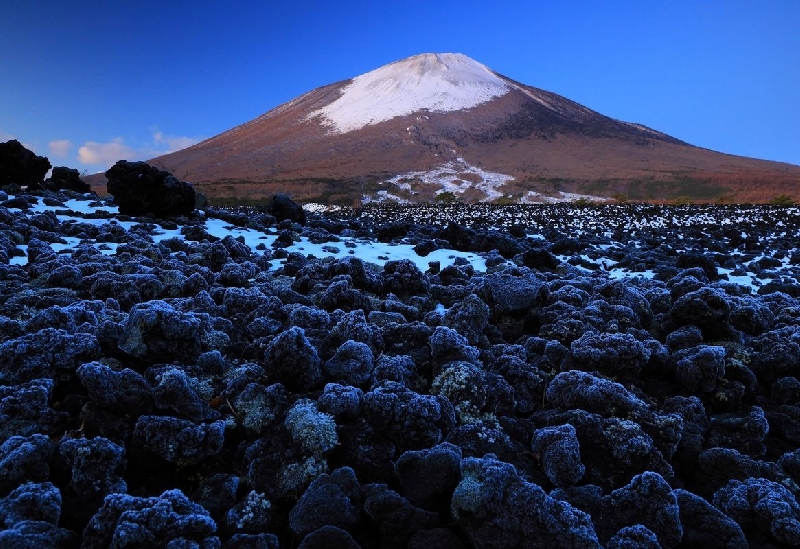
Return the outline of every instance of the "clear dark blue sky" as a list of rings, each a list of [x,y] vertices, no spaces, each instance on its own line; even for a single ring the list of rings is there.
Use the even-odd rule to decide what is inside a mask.
[[[728,153],[800,164],[800,0],[582,0],[485,2],[444,0],[437,2],[346,1],[240,1],[236,2],[117,0],[34,1],[0,0],[0,141],[15,137],[53,162],[95,173],[121,158],[145,159],[226,130],[316,87],[355,76],[393,61],[422,52],[460,52],[517,81],[558,93],[609,116],[646,125],[696,145]]]

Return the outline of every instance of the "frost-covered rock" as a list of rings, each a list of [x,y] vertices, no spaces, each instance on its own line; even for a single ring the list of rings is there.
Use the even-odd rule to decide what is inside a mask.
[[[153,407],[153,392],[151,387],[140,374],[129,368],[124,368],[118,371],[98,362],[90,362],[80,366],[76,372],[82,384],[96,403],[110,410],[120,414],[128,414],[134,410],[140,413],[149,413]]]
[[[522,546],[535,546],[559,548],[586,547],[601,547],[589,515],[547,495],[540,486],[524,481],[512,465],[499,461],[492,456],[481,458],[465,458],[461,463],[462,478],[453,495],[451,505],[452,516],[477,546],[491,548]]]
[[[288,394],[284,386],[278,383],[266,387],[258,383],[249,383],[236,397],[233,402],[233,407],[245,428],[249,431],[258,434],[264,432],[280,415],[287,404]]]
[[[43,522],[56,526],[58,525],[61,513],[62,498],[59,489],[49,481],[44,483],[26,483],[21,485],[0,500],[0,523],[6,529],[11,528],[20,523],[28,521]]]
[[[323,372],[328,379],[341,382],[355,386],[364,386],[370,380],[374,366],[374,360],[371,348],[365,343],[349,340],[339,347],[333,357],[326,361],[323,366]]]
[[[606,376],[617,378],[633,378],[637,377],[643,366],[650,358],[651,352],[644,345],[630,334],[606,333],[596,333],[588,332],[570,344],[575,364],[588,371],[598,371]]]
[[[441,422],[443,414],[441,402],[435,396],[419,394],[395,382],[384,382],[363,396],[363,407],[366,419],[376,429],[387,437],[399,447],[405,449],[417,449],[431,446],[439,442],[442,438]]]
[[[209,456],[216,456],[222,447],[224,440],[225,423],[221,420],[208,424],[197,425],[190,421],[167,416],[157,416],[143,415],[137,420],[133,435],[133,441],[138,447],[156,454],[165,460],[172,463],[195,463]]]
[[[70,472],[70,486],[79,497],[92,498],[101,498],[111,493],[126,493],[127,485],[124,479],[125,462],[125,448],[101,437],[91,439],[63,439],[59,447],[59,455],[66,460],[66,465]]]
[[[461,477],[460,464],[462,457],[461,448],[449,443],[443,443],[429,449],[417,450],[410,450],[403,453],[394,464],[394,470],[399,480],[402,494],[414,505],[428,510],[437,510],[442,503],[449,504],[450,498]]]
[[[744,481],[732,480],[724,487],[714,494],[713,502],[715,506],[738,523],[748,537],[757,531],[767,534],[778,543],[794,546],[800,545],[800,508],[794,495],[783,485],[761,478],[750,478]]]
[[[305,392],[318,386],[323,381],[322,362],[318,355],[317,350],[305,336],[304,331],[297,327],[291,327],[274,338],[267,347],[264,353],[264,360],[266,365],[267,373],[271,379],[282,384],[292,391]]]
[[[37,433],[56,435],[64,432],[69,416],[66,412],[58,412],[51,407],[52,396],[55,383],[53,379],[37,379],[19,385],[5,386],[0,386],[0,443],[14,436],[27,436]]]
[[[4,496],[21,484],[27,481],[38,483],[48,480],[50,473],[49,463],[54,451],[54,446],[48,437],[37,433],[27,437],[17,436],[11,437],[0,445],[0,496]]]
[[[314,531],[324,526],[333,526],[346,530],[352,529],[357,525],[362,506],[360,486],[352,469],[344,467],[334,471],[330,474],[322,474],[312,483],[289,514],[289,523],[292,530],[301,538]]]
[[[554,377],[547,387],[546,394],[547,400],[555,406],[564,409],[578,408],[592,412],[604,413],[610,415],[646,411],[646,405],[622,385],[581,371],[574,370],[561,373]]]
[[[739,525],[719,509],[702,498],[685,490],[677,489],[673,491],[678,501],[680,518],[683,530],[682,543],[688,546],[724,549],[744,549],[748,547],[748,543]]]
[[[321,411],[330,414],[337,418],[351,419],[360,416],[362,408],[363,391],[356,387],[334,383],[328,383],[325,387],[316,404]]]
[[[217,528],[215,523],[203,507],[190,501],[179,489],[167,491],[156,497],[136,497],[125,494],[110,494],[84,530],[82,548],[87,549],[104,549],[110,547],[127,547],[143,546],[160,547],[198,547],[202,549],[217,549],[221,546],[219,540],[214,534]]]
[[[154,300],[134,306],[123,327],[123,332],[119,342],[119,348],[126,353],[140,360],[178,360],[185,363],[194,363],[203,351],[222,348],[228,343],[228,335],[214,331],[207,314],[186,313],[178,310],[165,301]]]
[[[175,417],[188,419],[195,422],[212,421],[219,418],[219,412],[210,408],[207,397],[203,398],[201,384],[197,379],[187,375],[183,369],[168,366],[163,368],[153,367],[147,373],[155,378],[155,386],[153,390],[153,398],[157,409],[171,412]]]
[[[91,334],[83,333],[71,334],[63,330],[54,328],[44,329],[0,344],[0,383],[9,384],[18,384],[40,378],[54,378],[59,371],[71,372],[84,362],[99,358],[101,351],[97,338]]]
[[[333,450],[338,442],[338,438],[335,421],[331,415],[319,411],[316,404],[312,401],[305,399],[296,402],[288,411],[284,423],[294,441],[308,454],[315,456],[321,456]]]
[[[568,487],[575,484],[582,478],[586,467],[581,463],[580,452],[580,446],[575,429],[572,425],[567,424],[554,427],[547,427],[537,430],[534,435],[531,445],[532,453],[538,455],[544,471],[551,483],[558,487]]]
[[[709,392],[714,389],[717,379],[725,375],[725,347],[701,345],[674,353],[675,367],[675,376],[687,389],[693,392],[699,390]]]
[[[620,528],[641,524],[655,534],[662,548],[676,547],[682,539],[683,531],[680,519],[680,512],[677,498],[672,489],[662,476],[653,472],[646,472],[633,478],[629,484],[615,490],[601,499],[593,516],[598,527],[600,539],[610,539]]]

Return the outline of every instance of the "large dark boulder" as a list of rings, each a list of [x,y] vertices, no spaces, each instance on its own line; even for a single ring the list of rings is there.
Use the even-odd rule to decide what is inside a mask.
[[[306,222],[306,216],[305,212],[300,205],[291,200],[289,196],[281,193],[274,196],[272,201],[271,212],[278,222],[288,219],[289,220],[304,225]]]
[[[22,186],[27,186],[32,190],[38,188],[43,182],[46,174],[51,167],[49,160],[45,157],[38,156],[26,148],[18,140],[10,140],[4,143],[0,143],[0,186],[15,184]]]
[[[51,177],[44,182],[44,187],[54,191],[67,190],[85,193],[91,191],[90,185],[82,180],[77,169],[64,167],[54,167],[52,171]]]
[[[153,167],[144,162],[130,162],[122,160],[105,172],[108,181],[107,186],[108,192],[114,196],[115,202],[119,207],[120,213],[130,215],[178,216],[191,213],[194,209],[196,196],[194,188],[191,184],[181,181],[168,172]]]

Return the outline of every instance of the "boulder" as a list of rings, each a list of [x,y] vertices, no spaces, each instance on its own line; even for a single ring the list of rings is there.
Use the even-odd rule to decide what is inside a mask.
[[[280,193],[274,196],[272,201],[271,212],[278,222],[287,220],[304,225],[306,222],[306,217],[305,212],[302,207],[290,199],[288,195]]]
[[[67,190],[74,191],[82,193],[86,193],[91,191],[90,185],[82,180],[77,169],[62,167],[54,167],[51,176],[44,183],[44,187],[50,190],[56,191]]]
[[[38,156],[26,148],[18,140],[10,140],[4,143],[0,143],[0,186],[11,184],[16,184],[20,186],[28,186],[30,190],[36,189],[43,183],[45,175],[52,166],[46,157]]]
[[[177,216],[191,213],[194,209],[196,196],[192,185],[179,180],[170,173],[151,166],[143,162],[130,162],[122,160],[105,172],[108,181],[107,186],[108,192],[114,196],[115,203],[119,206],[120,213],[127,215],[140,215],[151,214],[157,216]]]

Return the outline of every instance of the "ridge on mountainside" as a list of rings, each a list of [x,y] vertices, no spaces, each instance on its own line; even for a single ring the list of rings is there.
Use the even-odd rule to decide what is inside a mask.
[[[151,164],[192,183],[210,198],[257,199],[288,191],[298,201],[355,204],[379,200],[426,202],[441,200],[508,202],[544,202],[578,198],[605,199],[622,194],[633,200],[668,201],[683,198],[694,201],[767,201],[779,194],[793,194],[800,184],[800,166],[724,154],[696,147],[645,126],[610,118],[557,94],[517,82],[460,53],[428,54],[405,58],[351,79],[314,89],[254,119],[186,149],[150,160]]]

